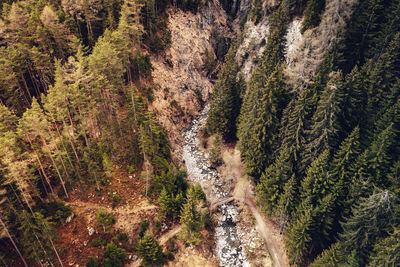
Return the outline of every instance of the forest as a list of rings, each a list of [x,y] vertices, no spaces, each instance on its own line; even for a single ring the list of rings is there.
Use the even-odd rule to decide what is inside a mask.
[[[210,155],[211,169],[216,171],[222,163],[221,147],[231,146],[239,148],[245,173],[255,185],[257,206],[277,225],[284,241],[291,266],[400,266],[400,0],[394,0],[51,0],[0,0],[0,266],[66,266],[65,257],[73,252],[60,245],[68,221],[76,216],[68,203],[93,196],[99,201],[106,198],[111,208],[95,210],[92,218],[96,226],[96,235],[87,246],[99,253],[85,255],[83,266],[123,266],[133,253],[140,258],[141,266],[157,266],[173,261],[178,250],[175,241],[168,240],[165,251],[159,239],[162,225],[177,226],[186,247],[195,247],[212,240],[213,223],[208,210],[206,195],[201,186],[187,182],[188,173],[173,148],[168,131],[162,125],[152,106],[161,91],[172,96],[169,88],[158,88],[153,79],[155,66],[151,60],[166,57],[174,38],[168,25],[170,10],[178,10],[196,16],[212,4],[224,11],[229,39],[212,31],[215,52],[205,48],[205,66],[201,71],[214,83],[210,101],[203,99],[200,91],[194,91],[202,107],[207,103],[210,107],[203,135],[215,139]],[[127,195],[136,190],[157,211],[151,216],[135,217],[137,227],[130,233],[114,230],[117,221],[113,213],[126,199],[112,191],[117,170],[129,178],[119,180]],[[256,50],[261,53],[250,60],[250,51],[242,51],[247,44],[246,28],[268,25],[267,36]],[[287,35],[297,19],[301,23],[297,31],[302,40],[294,55],[289,56],[288,47],[293,46]],[[184,114],[187,110],[176,101],[164,96],[170,107]],[[246,59],[254,66],[247,80]],[[136,184],[127,185],[132,177],[140,177]],[[199,19],[190,23],[207,24]],[[173,64],[166,58],[166,64],[173,68]],[[92,229],[84,225],[85,234]],[[205,150],[208,141],[202,140]],[[74,234],[78,229],[69,229]]]
[[[228,53],[212,98],[207,128],[213,133],[220,134],[226,142],[237,142],[248,174],[256,181],[258,202],[268,216],[275,218],[285,238],[290,264],[301,266],[400,266],[399,212],[400,116],[399,80],[400,68],[400,2],[395,0],[335,1],[306,1],[284,0],[274,9],[266,11],[262,1],[253,0],[250,18],[257,24],[265,12],[270,13],[268,17],[270,29],[264,50],[247,85],[242,83],[240,71],[234,57],[242,40],[240,35]],[[285,59],[288,24],[295,16],[302,16],[301,29],[304,38],[309,37],[310,43],[300,51],[294,66],[288,66]],[[338,29],[333,28],[336,22],[342,23]]]
[[[170,33],[166,24],[167,19],[166,8],[174,4],[176,8],[196,12],[197,8],[205,3],[198,1],[179,1],[93,0],[84,1],[68,0],[25,0],[21,1],[1,0],[0,5],[0,237],[0,266],[65,266],[61,260],[62,252],[55,244],[59,238],[56,230],[72,213],[71,207],[64,202],[71,199],[76,186],[88,191],[94,188],[98,194],[105,192],[112,178],[113,168],[121,166],[131,175],[140,174],[146,182],[143,194],[160,206],[159,217],[163,220],[181,220],[187,241],[197,243],[202,227],[198,203],[203,200],[201,187],[188,186],[185,180],[186,173],[172,162],[169,139],[148,106],[152,101],[152,64],[149,55],[162,53],[170,44]],[[173,255],[163,253],[157,241],[147,229],[148,222],[143,217],[135,250],[146,265],[162,264]],[[127,257],[125,251],[126,233],[118,233],[107,245],[102,259],[91,257],[86,266],[122,266]],[[98,210],[96,217],[97,223],[108,233],[115,220],[109,212]],[[113,208],[119,204],[120,196],[112,195]],[[105,246],[101,237],[93,246]]]

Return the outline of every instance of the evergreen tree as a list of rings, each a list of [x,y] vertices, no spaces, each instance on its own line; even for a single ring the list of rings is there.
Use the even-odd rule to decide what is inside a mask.
[[[156,266],[161,265],[163,264],[165,260],[165,256],[163,252],[162,253],[162,248],[154,237],[153,235],[145,235],[143,238],[139,239],[137,248],[137,252],[139,256],[143,259],[145,265],[150,266]]]
[[[162,217],[168,217],[172,216],[174,210],[173,203],[171,196],[164,187],[161,192],[158,200],[159,210],[159,215]]]
[[[287,230],[287,234],[285,239],[289,254],[290,264],[295,264],[300,265],[304,264],[307,256],[309,255],[312,243],[312,232],[314,228],[315,213],[313,212],[313,208],[309,201],[305,200],[300,206],[297,212],[297,218],[291,222]]]
[[[200,234],[201,226],[201,217],[200,212],[198,206],[198,201],[196,197],[195,191],[191,186],[187,192],[187,198],[186,203],[182,206],[181,217],[180,221],[182,226],[183,237],[190,243],[198,243],[201,238],[201,232]]]
[[[312,119],[313,124],[308,132],[308,141],[302,156],[302,165],[306,167],[325,150],[332,151],[336,148],[341,137],[341,130],[338,118],[341,110],[343,95],[341,94],[342,84],[342,76],[340,72],[334,74],[322,93],[315,113]]]
[[[329,249],[323,251],[310,265],[310,267],[317,267],[321,266],[334,267],[339,266],[339,262],[341,264],[343,255],[342,255],[339,242],[335,242]]]
[[[352,210],[353,215],[350,217],[342,224],[343,232],[340,236],[343,247],[347,255],[354,253],[358,263],[361,265],[365,265],[371,250],[376,240],[384,236],[392,220],[393,211],[393,207],[395,199],[394,195],[386,190],[384,191],[377,191],[367,198],[361,198],[360,201]]]
[[[104,255],[104,261],[103,266],[106,267],[120,267],[124,265],[124,261],[127,259],[126,254],[123,250],[119,248],[112,242],[108,244],[107,244]]]
[[[222,135],[225,140],[231,140],[235,138],[236,130],[236,121],[240,111],[241,101],[241,93],[243,89],[243,83],[238,76],[239,68],[236,62],[235,57],[236,48],[235,50],[233,45],[227,54],[224,65],[219,74],[218,82],[214,89],[210,106],[210,111],[207,120],[208,127],[211,133],[217,133]]]
[[[346,199],[352,197],[349,194],[349,190],[353,177],[357,171],[356,168],[357,159],[361,150],[359,140],[359,129],[357,126],[342,143],[339,148],[337,152],[334,156],[329,169],[329,180],[333,182],[333,186],[330,190],[334,196],[336,200],[336,202],[333,208],[336,215],[336,221],[342,220],[343,215],[350,213],[346,204]]]
[[[301,33],[303,33],[308,29],[314,28],[314,27],[318,26],[321,20],[321,15],[325,8],[325,0],[309,0],[311,1],[307,1],[307,5],[305,10],[303,22],[302,21]]]
[[[251,77],[249,84],[240,113],[238,127],[239,147],[246,164],[246,171],[252,176],[258,179],[267,166],[271,163],[270,158],[272,154],[272,145],[275,141],[280,121],[281,114],[287,103],[287,92],[285,84],[285,79],[280,65],[284,60],[286,27],[288,15],[283,4],[270,16],[270,34],[261,60]]]
[[[249,174],[255,177],[259,177],[270,161],[273,150],[273,146],[277,138],[282,111],[286,105],[286,101],[287,90],[285,84],[283,73],[281,68],[277,68],[270,76],[266,82],[265,87],[260,91],[257,99],[253,99],[258,102],[254,107],[247,106],[256,104],[248,102],[248,96],[246,96],[244,110],[243,108],[239,126],[239,146],[242,152],[242,156],[246,161],[246,168]],[[250,86],[248,90],[253,90]]]
[[[374,246],[373,252],[370,258],[370,262],[369,262],[368,266],[398,266],[400,263],[400,234],[399,230],[395,229],[388,237],[377,242]]]
[[[263,14],[262,15],[263,7],[263,2],[260,0],[253,0],[252,3],[252,5],[250,13],[250,19],[256,24],[259,22]]]

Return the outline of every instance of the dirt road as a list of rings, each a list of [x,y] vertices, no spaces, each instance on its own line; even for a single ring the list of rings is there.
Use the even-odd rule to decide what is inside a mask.
[[[274,267],[284,267],[289,266],[287,257],[283,241],[278,229],[274,225],[271,221],[264,217],[258,210],[255,204],[254,197],[250,190],[251,184],[249,180],[242,175],[242,165],[240,156],[240,152],[236,149],[229,149],[231,150],[225,151],[223,157],[226,165],[223,171],[223,175],[232,177],[236,183],[233,193],[234,199],[245,204],[250,210],[256,221],[256,228],[266,242],[269,252],[273,260]]]

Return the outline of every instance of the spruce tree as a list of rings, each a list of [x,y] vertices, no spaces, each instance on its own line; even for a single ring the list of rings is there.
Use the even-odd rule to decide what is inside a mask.
[[[161,265],[163,264],[165,260],[165,256],[162,250],[162,248],[152,234],[148,234],[143,237],[143,238],[139,239],[137,247],[137,252],[139,256],[143,259],[145,265],[150,266],[156,266]]]
[[[287,11],[282,3],[279,8],[270,16],[270,34],[261,60],[252,75],[244,100],[240,113],[238,127],[239,147],[246,165],[246,172],[257,179],[271,162],[270,161],[272,147],[271,146],[275,141],[280,121],[281,114],[287,103],[287,92],[285,84],[285,79],[280,65],[284,60],[285,46],[286,24],[288,17]]]
[[[282,70],[279,66],[270,76],[266,81],[265,85],[259,92],[258,98],[253,100],[257,103],[248,102],[250,93],[246,96],[244,109],[242,109],[241,117],[239,127],[239,146],[246,164],[246,169],[251,176],[259,177],[270,161],[273,151],[273,147],[277,139],[281,115],[283,110],[287,103],[287,92],[284,75]],[[249,87],[249,90],[259,90],[254,88]],[[251,108],[249,105],[253,105]]]
[[[325,7],[325,0],[311,0],[307,2],[306,10],[305,8],[303,23],[302,21],[301,33],[303,33],[308,29],[314,28],[314,27],[318,26],[321,20],[322,12],[324,11]]]
[[[187,198],[186,202],[183,206],[181,211],[181,215],[180,222],[182,225],[182,233],[184,238],[190,243],[198,243],[201,239],[201,215],[198,206],[198,201],[196,197],[195,191],[193,187],[190,187],[187,192]]]
[[[313,207],[310,203],[309,199],[306,199],[300,206],[297,211],[297,215],[295,219],[291,221],[291,222],[287,230],[286,239],[285,239],[287,247],[290,264],[295,264],[300,265],[304,264],[310,252],[311,247],[312,243],[312,232],[315,226],[315,214],[313,211]]]
[[[373,253],[371,254],[370,261],[367,266],[400,266],[400,232],[398,229],[394,229],[394,231],[387,237],[377,242],[374,246]]]
[[[240,111],[241,101],[241,94],[243,85],[238,76],[239,68],[236,62],[235,57],[236,48],[235,50],[233,45],[227,54],[224,65],[219,74],[218,82],[215,86],[210,104],[210,111],[207,120],[207,125],[211,133],[217,133],[222,135],[225,140],[230,140],[235,139],[236,133],[236,121]]]
[[[371,250],[376,240],[384,236],[392,220],[395,197],[390,191],[386,190],[384,191],[378,191],[374,193],[367,198],[361,198],[359,203],[354,206],[352,210],[353,215],[347,218],[342,224],[343,232],[340,236],[341,242],[347,255],[354,253],[358,263],[362,265],[365,265]]]
[[[341,264],[343,255],[342,254],[339,241],[337,242],[332,245],[331,245],[329,249],[324,250],[310,265],[310,267],[318,267],[322,266],[333,267],[339,266],[339,262]]]
[[[340,72],[334,74],[323,91],[312,119],[313,124],[308,132],[308,140],[302,156],[302,166],[306,167],[325,150],[332,151],[337,147],[342,134],[340,125],[338,119],[341,111],[343,95],[341,94],[342,86],[342,76]]]

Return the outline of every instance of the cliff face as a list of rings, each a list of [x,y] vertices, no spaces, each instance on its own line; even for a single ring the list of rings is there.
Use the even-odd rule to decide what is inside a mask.
[[[224,43],[228,46],[229,40],[233,38],[234,34],[230,29],[225,11],[220,6],[219,1],[216,1],[203,8],[196,14],[179,10],[172,9],[168,11],[169,16],[168,25],[171,32],[171,47],[166,51],[164,56],[152,57],[153,71],[153,80],[159,87],[155,92],[155,99],[152,105],[153,109],[157,115],[159,121],[167,131],[173,146],[181,142],[181,136],[180,132],[184,126],[194,118],[202,108],[203,104],[208,101],[213,87],[213,79],[217,78],[207,66],[211,64],[214,67],[220,65],[223,58],[218,53],[216,45]]]

